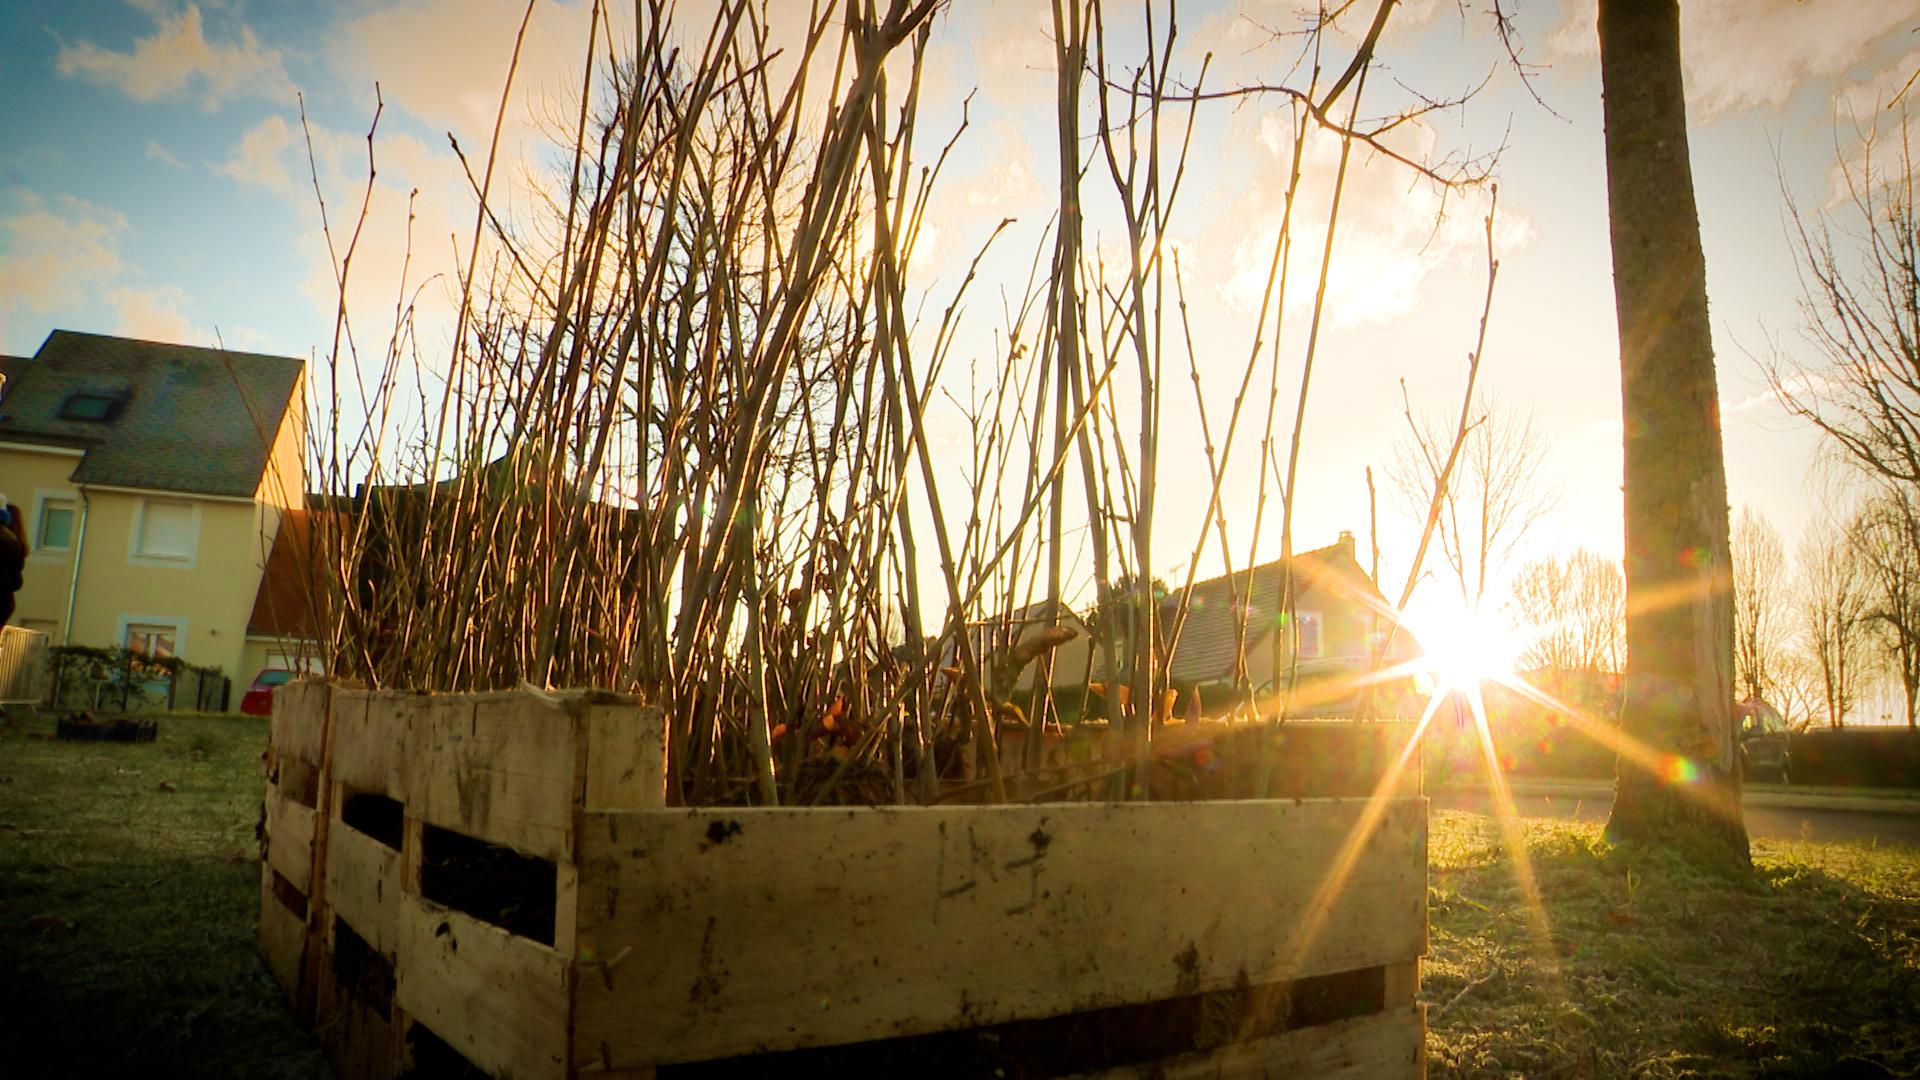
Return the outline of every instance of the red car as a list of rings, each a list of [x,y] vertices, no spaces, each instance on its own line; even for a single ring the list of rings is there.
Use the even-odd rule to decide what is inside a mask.
[[[268,668],[260,671],[241,699],[240,712],[245,715],[270,716],[272,711],[272,693],[275,688],[287,684],[295,678],[296,673],[288,669]]]

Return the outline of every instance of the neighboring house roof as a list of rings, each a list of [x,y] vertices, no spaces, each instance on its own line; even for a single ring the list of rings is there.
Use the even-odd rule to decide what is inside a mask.
[[[1240,635],[1235,602],[1247,606],[1245,646],[1249,652],[1263,645],[1280,624],[1285,561],[1275,560],[1244,571],[1196,583],[1172,658],[1171,678],[1180,683],[1207,683],[1232,679]],[[1384,597],[1354,558],[1348,538],[1331,546],[1296,554],[1296,597],[1319,584],[1358,603],[1371,600],[1384,605]],[[1163,619],[1171,619],[1180,600],[1177,593],[1163,602]]]
[[[314,552],[313,512],[294,509],[284,513],[259,584],[247,627],[247,635],[253,636],[311,640],[316,638],[310,603],[312,591],[319,584],[311,579],[312,556]]]
[[[304,362],[297,359],[55,330],[32,359],[5,358],[6,394],[0,405],[0,440],[76,448],[86,452],[72,476],[73,482],[195,494],[253,497],[266,469],[272,443],[294,399]],[[98,419],[76,418],[76,394],[97,405]]]

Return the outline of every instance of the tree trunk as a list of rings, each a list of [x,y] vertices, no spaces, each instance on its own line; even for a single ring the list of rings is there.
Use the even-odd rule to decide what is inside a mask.
[[[1750,865],[1733,743],[1732,612],[1728,511],[1702,249],[1688,155],[1677,0],[1600,0],[1599,19],[1611,238],[1622,367],[1625,474],[1625,559],[1628,654],[1623,732],[1655,756],[1644,761],[1622,754],[1608,835],[1617,839],[1659,842],[1713,858]]]

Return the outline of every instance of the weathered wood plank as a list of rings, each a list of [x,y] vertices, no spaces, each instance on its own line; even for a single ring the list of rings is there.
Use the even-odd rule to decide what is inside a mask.
[[[336,820],[330,834],[326,872],[327,894],[332,912],[353,928],[373,949],[390,960],[395,956],[398,925],[398,898],[400,894],[400,853]]]
[[[534,694],[453,696],[437,697],[414,713],[411,744],[401,766],[408,812],[436,826],[555,861],[571,860],[579,718],[567,708]]]
[[[616,705],[589,705],[586,715],[587,744],[585,802],[586,810],[628,810],[664,807],[665,777],[665,714],[660,708]]]
[[[1195,1054],[1153,1063],[1086,1075],[1093,1080],[1290,1080],[1362,1080],[1424,1078],[1424,1006],[1413,1006],[1292,1031],[1231,1046],[1208,1054]]]
[[[554,936],[553,941],[556,950],[567,956],[574,956],[577,944],[577,921],[579,909],[579,877],[577,864],[559,862],[556,866],[556,898]]]
[[[302,915],[291,910],[275,895],[272,868],[264,863],[261,867],[261,890],[259,948],[268,969],[286,992],[290,1001],[298,1005],[300,994],[300,981],[306,937],[306,924]]]
[[[323,679],[301,679],[278,688],[273,692],[273,707],[269,725],[269,745],[273,756],[282,759],[290,758],[313,764],[322,762],[325,743],[325,728],[330,689]]]
[[[567,996],[570,962],[557,951],[412,895],[404,895],[400,904],[400,936],[395,1001],[408,1017],[423,1024],[477,1066],[493,1075],[525,1080],[542,1077],[564,1077],[567,1072]]]
[[[268,784],[265,798],[267,841],[267,863],[304,894],[311,894],[314,866],[314,847],[317,811],[301,805],[281,795],[276,785]]]
[[[406,802],[402,764],[411,743],[412,717],[429,701],[424,695],[360,690],[336,690],[333,705],[331,778],[358,792],[369,792]]]
[[[1419,959],[1390,964],[1385,968],[1384,1005],[1389,1009],[1412,1005],[1417,997],[1421,976]]]
[[[970,1027],[1413,960],[1425,943],[1425,800],[1390,800],[1372,837],[1355,847],[1343,890],[1317,896],[1365,809],[1360,801],[889,808],[849,810],[705,809],[582,815],[575,1056],[611,1067],[668,1063]]]

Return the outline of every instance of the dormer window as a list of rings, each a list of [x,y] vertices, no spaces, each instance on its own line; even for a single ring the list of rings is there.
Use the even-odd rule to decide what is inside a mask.
[[[122,402],[120,395],[96,391],[80,391],[69,396],[63,404],[59,415],[61,419],[97,422],[102,422],[112,419]]]

